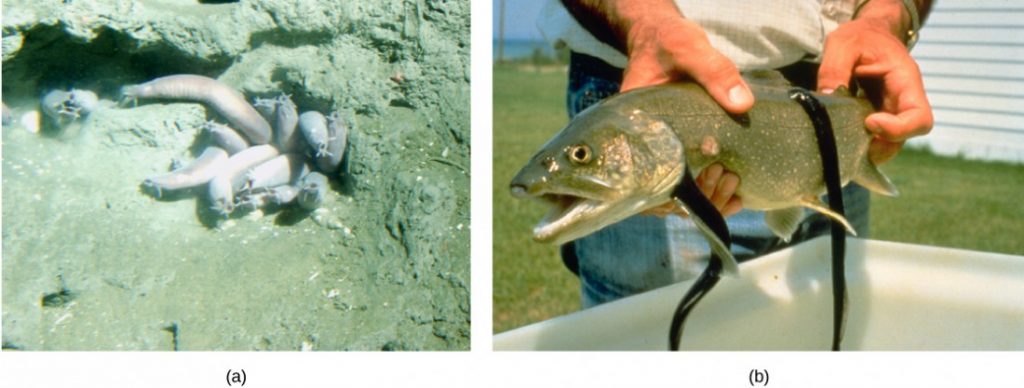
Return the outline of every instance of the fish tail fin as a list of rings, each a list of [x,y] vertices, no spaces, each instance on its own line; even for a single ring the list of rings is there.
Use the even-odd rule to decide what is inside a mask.
[[[876,166],[865,157],[857,173],[852,180],[856,183],[864,187],[873,192],[888,196],[899,196],[899,191],[889,178],[882,173]]]

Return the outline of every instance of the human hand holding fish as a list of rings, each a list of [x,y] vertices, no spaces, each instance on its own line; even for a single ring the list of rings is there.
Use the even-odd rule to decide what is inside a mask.
[[[850,85],[851,79],[854,75],[880,111],[868,115],[865,120],[865,127],[876,135],[869,148],[869,158],[876,164],[881,164],[893,158],[908,138],[927,134],[933,126],[932,110],[926,96],[920,71],[901,38],[911,36],[907,33],[914,28],[907,9],[901,1],[869,1],[858,13],[855,19],[841,25],[826,38],[823,55],[818,77],[818,91],[829,95],[840,86]]]
[[[562,4],[583,27],[601,41],[624,53],[628,58],[620,88],[622,92],[642,87],[687,79],[692,79],[704,88],[712,98],[728,112],[736,114],[747,112],[754,104],[753,94],[732,61],[712,46],[706,33],[698,24],[688,19],[672,0],[563,0]]]
[[[728,112],[738,114],[747,112],[754,105],[754,98],[748,86],[741,76],[735,64],[711,45],[703,29],[677,12],[673,14],[655,14],[640,18],[631,24],[627,39],[628,62],[624,72],[621,91],[625,91],[690,78],[704,88],[712,98]]]
[[[731,113],[746,113],[754,103],[754,98],[735,65],[726,57],[711,46],[703,30],[678,13],[658,14],[652,18],[643,18],[632,24],[628,40],[629,61],[625,70],[621,90],[623,92],[633,89],[689,78],[700,84],[717,103]],[[702,170],[695,180],[704,194],[725,217],[739,212],[742,208],[742,201],[735,193],[740,180],[738,175],[715,163]],[[672,214],[687,216],[686,212],[672,201],[641,213],[663,217]]]

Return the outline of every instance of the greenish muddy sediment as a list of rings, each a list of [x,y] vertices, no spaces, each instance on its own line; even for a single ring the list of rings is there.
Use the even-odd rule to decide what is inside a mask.
[[[469,1],[318,2],[258,1],[204,5],[165,0],[135,1],[82,1],[69,2],[3,1],[3,100],[13,111],[16,123],[3,128],[3,348],[37,350],[218,350],[469,349],[469,286]],[[196,73],[216,78],[239,89],[249,99],[289,93],[301,110],[340,111],[351,125],[347,158],[322,208],[310,214],[288,206],[217,221],[200,194],[157,200],[139,190],[144,177],[169,170],[172,160],[192,160],[208,142],[197,126],[216,115],[200,104],[185,102],[146,102],[134,107],[117,107],[120,87],[173,73]],[[101,108],[61,133],[29,131],[18,119],[38,108],[39,97],[51,89],[90,89],[101,95]]]

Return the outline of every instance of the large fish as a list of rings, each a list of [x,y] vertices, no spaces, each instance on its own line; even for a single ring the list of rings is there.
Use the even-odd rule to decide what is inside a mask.
[[[535,154],[510,182],[513,196],[540,199],[552,208],[533,230],[534,240],[559,244],[577,239],[627,217],[667,202],[686,168],[695,176],[705,167],[717,162],[741,177],[737,192],[746,208],[765,211],[765,223],[778,237],[789,239],[804,216],[804,207],[820,212],[842,223],[853,234],[853,229],[843,216],[833,212],[818,197],[825,193],[821,159],[813,126],[802,106],[790,99],[791,86],[777,72],[759,72],[745,75],[757,102],[745,115],[729,115],[696,83],[676,83],[637,89],[608,98],[582,112]],[[815,95],[829,114],[835,134],[842,185],[852,181],[880,194],[895,195],[897,190],[866,156],[872,136],[864,127],[864,118],[874,110],[866,99],[852,97],[843,89],[831,95]],[[737,273],[737,261],[720,240],[696,219],[715,252],[722,258],[726,273]]]

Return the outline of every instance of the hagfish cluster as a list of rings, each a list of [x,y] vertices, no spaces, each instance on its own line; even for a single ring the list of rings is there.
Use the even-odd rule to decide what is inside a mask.
[[[329,119],[314,111],[299,114],[296,106],[286,94],[270,99],[257,99],[251,106],[240,92],[214,79],[196,75],[172,75],[124,88],[123,93],[126,99],[169,99],[201,102],[228,121],[230,125],[208,121],[203,127],[213,141],[191,164],[167,173],[146,178],[142,186],[155,197],[162,197],[164,193],[205,187],[213,209],[222,216],[228,216],[237,209],[253,210],[268,205],[282,205],[296,201],[304,209],[314,210],[321,205],[328,186],[327,175],[337,172],[345,149],[347,129],[337,112],[331,114]]]

